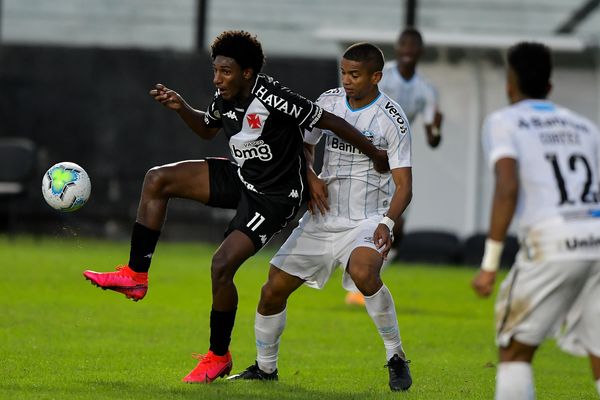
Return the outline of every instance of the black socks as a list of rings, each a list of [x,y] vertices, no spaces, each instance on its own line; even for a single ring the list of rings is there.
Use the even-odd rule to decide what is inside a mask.
[[[153,254],[160,235],[160,231],[156,231],[148,228],[136,222],[134,225],[132,233],[130,255],[128,266],[135,272],[148,272]]]
[[[210,316],[210,349],[215,355],[222,356],[227,353],[231,339],[231,335],[233,328],[237,309],[230,311],[217,311],[213,309]]]

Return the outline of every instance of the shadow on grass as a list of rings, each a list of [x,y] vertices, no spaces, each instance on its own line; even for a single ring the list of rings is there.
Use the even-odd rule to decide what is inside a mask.
[[[187,384],[181,383],[177,385],[154,383],[141,384],[137,382],[94,379],[96,380],[79,380],[68,386],[58,384],[54,385],[46,383],[18,384],[0,383],[0,399],[43,399],[47,398],[82,399],[142,399],[241,399],[294,400],[317,399],[321,400],[382,398],[381,393],[374,393],[368,390],[348,392],[336,387],[330,391],[314,390],[304,387],[286,384],[282,382],[256,382],[240,381],[232,382],[224,380],[219,380],[209,385],[199,384]],[[389,392],[390,396],[398,395]]]

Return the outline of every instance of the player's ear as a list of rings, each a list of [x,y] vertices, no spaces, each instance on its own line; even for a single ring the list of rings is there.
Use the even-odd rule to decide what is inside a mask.
[[[552,90],[553,88],[553,86],[551,82],[548,82],[547,87],[546,96],[548,96]]]
[[[254,73],[254,70],[251,68],[246,68],[242,70],[242,75],[245,80],[249,80],[253,77]]]
[[[382,71],[375,71],[371,76],[371,81],[373,85],[377,85],[381,80],[383,75]]]

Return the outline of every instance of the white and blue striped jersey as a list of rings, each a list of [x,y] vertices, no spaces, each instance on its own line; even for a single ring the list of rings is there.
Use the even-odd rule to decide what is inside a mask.
[[[385,64],[383,71],[383,76],[379,84],[380,90],[385,93],[402,107],[410,123],[413,124],[418,114],[421,113],[425,124],[428,125],[433,123],[436,109],[438,108],[438,96],[435,88],[424,79],[421,75],[417,73],[408,81],[401,76],[398,70],[396,61],[390,61]]]
[[[483,147],[491,169],[500,158],[512,158],[518,161],[519,189],[517,208],[515,215],[519,220],[519,227],[522,234],[537,224],[552,220],[597,220],[599,247],[600,240],[600,134],[597,128],[592,122],[570,110],[545,100],[524,100],[492,113],[486,118],[483,129]]]
[[[356,220],[360,220],[387,212],[395,187],[391,173],[378,173],[373,167],[372,161],[352,145],[339,138],[330,131],[315,128],[305,135],[305,142],[316,145],[321,137],[325,136],[325,150],[322,170],[319,176],[328,186],[330,216]],[[410,128],[405,115],[400,106],[383,93],[368,105],[358,109],[351,109],[343,88],[336,88],[323,93],[316,102],[321,108],[342,118],[359,130],[378,148],[386,150],[391,169],[411,167],[411,137]]]

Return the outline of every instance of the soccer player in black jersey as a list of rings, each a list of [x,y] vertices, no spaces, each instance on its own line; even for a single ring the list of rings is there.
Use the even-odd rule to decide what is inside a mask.
[[[303,130],[315,127],[331,130],[338,136],[355,146],[372,159],[376,170],[387,171],[386,151],[376,149],[366,137],[344,120],[323,110],[319,106],[281,85],[271,77],[260,73],[264,62],[262,47],[257,38],[244,31],[226,31],[217,37],[211,46],[214,72],[213,82],[217,89],[213,101],[206,112],[194,109],[176,92],[159,83],[149,94],[167,108],[176,111],[189,127],[203,139],[212,139],[222,130],[227,137],[235,163],[225,159],[212,158],[168,164],[150,169],[145,177],[131,241],[130,259],[127,265],[118,267],[116,272],[101,273],[85,270],[84,277],[101,288],[115,290],[136,301],[142,299],[147,291],[149,266],[165,217],[169,198],[192,199],[213,207],[236,209],[236,214],[225,233],[225,238],[213,256],[211,267],[213,305],[210,317],[210,345],[208,353],[200,357],[199,363],[182,381],[193,383],[208,383],[231,372],[232,362],[229,348],[238,299],[233,277],[243,262],[259,250],[294,217],[300,206],[309,197],[306,176],[306,163],[303,151]]]

